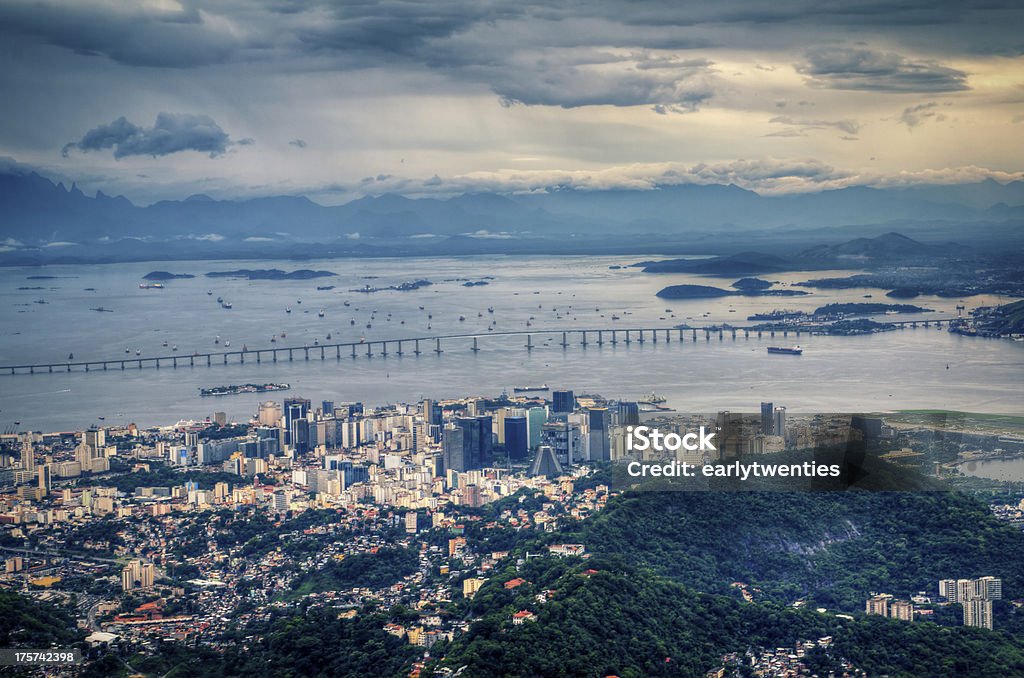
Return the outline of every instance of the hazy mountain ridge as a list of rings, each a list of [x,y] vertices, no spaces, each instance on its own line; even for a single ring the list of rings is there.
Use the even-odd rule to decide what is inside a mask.
[[[805,246],[835,241],[835,233],[861,224],[863,236],[898,229],[904,233],[938,228],[961,229],[967,224],[1016,237],[1024,217],[1024,181],[1003,185],[992,181],[954,186],[883,189],[856,187],[809,194],[766,196],[732,185],[676,185],[648,191],[620,190],[594,191],[558,190],[542,194],[516,195],[477,193],[445,198],[410,198],[394,194],[364,197],[339,206],[323,206],[303,196],[276,196],[237,200],[217,200],[201,194],[140,207],[122,196],[110,197],[101,191],[91,198],[73,185],[69,188],[34,173],[0,173],[0,260],[6,263],[115,260],[138,255],[149,244],[162,242],[158,258],[177,258],[179,249],[200,256],[264,256],[273,249],[279,256],[316,256],[316,247],[307,255],[302,244],[320,243],[337,248],[333,256],[360,256],[360,245],[369,249],[368,254],[534,252],[549,247],[552,253],[613,246],[634,252],[640,239],[668,244],[674,239],[714,251],[714,243],[746,237],[768,239],[787,234],[797,241],[812,234]],[[839,257],[840,252],[811,252],[805,258]]]

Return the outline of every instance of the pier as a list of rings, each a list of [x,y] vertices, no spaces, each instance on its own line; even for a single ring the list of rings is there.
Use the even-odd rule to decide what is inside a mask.
[[[460,345],[474,353],[486,350],[482,340],[495,337],[524,337],[524,349],[531,351],[542,346],[533,340],[539,336],[552,336],[564,350],[575,344],[582,347],[638,343],[671,343],[674,335],[677,342],[684,343],[688,338],[695,343],[702,334],[704,342],[723,341],[728,336],[731,340],[781,336],[787,338],[817,333],[813,327],[778,327],[771,329],[750,325],[715,324],[706,326],[678,325],[665,327],[542,329],[438,335],[283,347],[263,348],[126,358],[11,365],[0,366],[0,375],[65,373],[154,368],[177,369],[187,367],[239,364],[261,365],[265,360],[275,364],[280,360],[294,361],[298,355],[304,362],[313,359],[324,361],[330,357],[338,361],[345,355],[355,359],[363,351],[368,359],[376,354],[383,358],[404,356],[403,345],[413,344],[413,356],[421,355],[420,343],[433,344],[432,352],[439,355],[445,352],[444,346],[456,347]],[[898,329],[941,328],[956,318],[890,322]],[[398,350],[388,351],[388,343]]]

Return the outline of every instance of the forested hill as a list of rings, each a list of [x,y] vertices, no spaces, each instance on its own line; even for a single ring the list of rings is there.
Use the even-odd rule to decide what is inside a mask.
[[[843,657],[871,675],[1024,675],[1024,619],[1007,600],[995,602],[996,631],[960,627],[958,606],[939,611],[944,626],[863,617],[864,601],[872,592],[886,592],[904,598],[923,589],[935,596],[938,578],[1002,576],[1006,599],[1024,597],[1024,535],[991,516],[986,506],[966,495],[950,492],[850,492],[667,492],[627,493],[612,500],[604,511],[576,527],[540,538],[542,542],[584,543],[590,559],[531,559],[518,570],[512,565],[491,579],[473,600],[473,611],[483,619],[447,649],[444,665],[454,669],[466,665],[463,675],[620,675],[704,675],[726,653],[761,647],[791,647],[797,640],[834,635],[833,659]],[[513,626],[510,615],[523,609],[537,613],[537,622]],[[501,585],[515,576],[531,582],[510,591]],[[743,602],[734,581],[744,583],[754,602]],[[536,594],[552,590],[544,604]],[[536,542],[523,550],[541,550]]]

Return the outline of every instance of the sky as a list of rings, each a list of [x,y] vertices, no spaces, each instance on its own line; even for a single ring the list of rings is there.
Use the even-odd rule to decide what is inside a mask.
[[[317,0],[75,0],[4,0],[0,10],[0,167],[30,170],[144,204],[201,193],[222,199],[300,193],[326,205],[390,191],[414,196],[472,191],[537,192],[561,187],[647,189],[673,183],[732,183],[767,194],[820,190],[855,185],[886,186],[1024,179],[1024,3],[1011,1],[743,0],[575,0],[532,4],[524,0],[400,0],[328,2]]]

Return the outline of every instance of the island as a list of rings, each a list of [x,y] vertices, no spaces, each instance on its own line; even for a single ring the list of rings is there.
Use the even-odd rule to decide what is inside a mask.
[[[232,395],[244,393],[261,393],[285,390],[290,389],[290,385],[286,383],[278,383],[256,384],[249,383],[247,384],[237,385],[219,386],[207,388],[200,388],[200,395],[204,397]]]
[[[366,293],[373,293],[383,291],[412,291],[424,287],[434,285],[431,281],[424,279],[406,282],[395,285],[380,287],[374,287],[368,284],[361,288],[350,289],[349,292]]]
[[[915,305],[905,304],[863,303],[831,303],[816,309],[812,315],[820,316],[873,315],[887,313],[916,313],[933,312],[933,309],[923,308]]]
[[[743,278],[732,285],[739,288],[734,290],[702,285],[683,284],[665,287],[656,294],[659,298],[675,300],[716,298],[728,296],[801,296],[809,294],[803,290],[780,289],[768,289],[761,287],[759,283],[765,283],[770,287],[772,283],[749,278]]]
[[[191,274],[178,274],[165,271],[153,271],[143,276],[143,280],[160,281],[164,281],[178,279],[193,279],[195,276]]]
[[[338,275],[329,271],[304,269],[288,272],[277,269],[240,269],[231,271],[208,272],[205,276],[213,278],[245,278],[249,280],[306,280],[324,277],[330,277]]]

